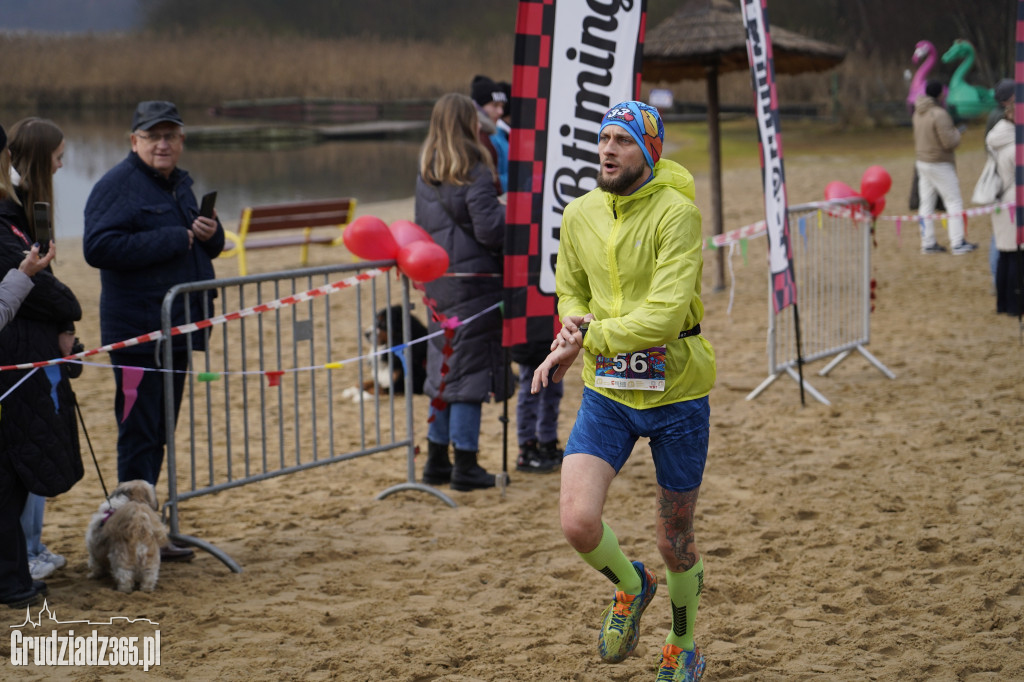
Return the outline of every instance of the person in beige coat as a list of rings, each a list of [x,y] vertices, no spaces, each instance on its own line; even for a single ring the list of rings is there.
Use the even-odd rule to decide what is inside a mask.
[[[930,80],[926,86],[926,92],[917,99],[912,119],[915,145],[915,165],[917,172],[920,201],[918,210],[921,232],[921,252],[925,254],[943,253],[947,249],[936,242],[933,216],[937,199],[940,195],[948,213],[948,227],[951,253],[962,256],[975,250],[977,245],[965,241],[965,227],[963,217],[963,205],[955,163],[955,150],[961,140],[961,131],[954,126],[952,118],[938,101],[942,90],[942,83]]]

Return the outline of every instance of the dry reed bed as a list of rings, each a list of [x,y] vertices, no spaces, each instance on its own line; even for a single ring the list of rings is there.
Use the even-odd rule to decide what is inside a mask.
[[[364,39],[331,40],[238,36],[180,36],[140,35],[56,37],[32,35],[0,36],[0,61],[13,67],[0,71],[0,89],[8,106],[113,106],[153,98],[172,99],[182,106],[209,106],[229,99],[288,96],[317,97],[352,97],[387,100],[430,97],[446,91],[465,91],[476,73],[486,73],[497,79],[511,78],[512,37],[498,39],[485,50],[466,44],[432,44]]]
[[[0,72],[0,87],[7,107],[34,108],[120,106],[151,98],[169,98],[184,106],[212,106],[226,100],[262,97],[328,97],[385,100],[434,97],[449,91],[467,92],[472,77],[480,72],[505,81],[511,78],[514,37],[509,35],[489,40],[486,46],[470,43],[432,43],[361,38],[329,40],[288,37],[129,34],[68,36],[0,35],[0,60],[9,67]],[[847,124],[868,121],[868,101],[900,101],[907,91],[902,71],[912,64],[893,64],[852,52],[837,69],[824,73],[779,77],[779,97],[785,103],[813,103],[830,110],[835,101],[840,118]],[[720,93],[722,104],[750,105],[751,100],[749,75],[740,72],[721,76]],[[668,84],[645,83],[644,94],[652,86],[672,87],[678,101],[703,102],[706,96],[703,80]]]

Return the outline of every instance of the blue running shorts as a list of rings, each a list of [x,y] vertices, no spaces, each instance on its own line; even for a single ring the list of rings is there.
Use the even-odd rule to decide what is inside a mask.
[[[632,408],[610,399],[585,386],[576,420],[564,450],[565,456],[578,453],[593,455],[609,463],[618,473],[630,455],[638,438],[649,437],[658,485],[670,491],[682,492],[694,489],[701,484],[708,450],[710,417],[709,398],[705,397],[642,410]]]

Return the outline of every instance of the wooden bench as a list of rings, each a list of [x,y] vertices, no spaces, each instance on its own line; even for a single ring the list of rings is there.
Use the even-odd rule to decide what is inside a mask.
[[[355,198],[337,198],[339,199],[320,200],[248,207],[243,209],[237,233],[225,229],[227,244],[220,257],[239,257],[239,275],[247,275],[246,251],[251,250],[295,246],[301,246],[301,263],[304,267],[308,262],[308,250],[310,245],[333,246],[343,244],[341,232],[352,218],[357,202]],[[313,231],[318,227],[337,227],[339,232]],[[269,233],[265,236],[253,238],[253,233]]]

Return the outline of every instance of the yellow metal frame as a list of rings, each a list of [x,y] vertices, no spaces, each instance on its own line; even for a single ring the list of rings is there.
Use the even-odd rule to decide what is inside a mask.
[[[237,234],[230,230],[225,229],[226,242],[230,243],[230,247],[226,247],[218,257],[225,258],[237,257],[239,262],[239,274],[244,277],[247,273],[246,240],[248,235],[252,212],[252,207],[246,207],[242,213]],[[310,243],[309,239],[314,227],[303,228],[303,242],[296,242],[300,247],[300,262],[302,266],[307,266]],[[357,207],[357,200],[352,198],[347,223],[336,226],[342,233],[344,228],[352,219]],[[343,245],[343,233],[333,240],[323,246],[336,246]]]

